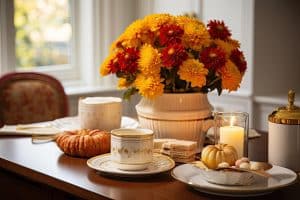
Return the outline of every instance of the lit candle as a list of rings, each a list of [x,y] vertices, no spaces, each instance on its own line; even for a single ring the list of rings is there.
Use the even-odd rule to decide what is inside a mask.
[[[230,126],[226,126],[220,127],[220,143],[228,144],[233,146],[236,148],[238,155],[239,158],[243,157],[244,149],[244,128],[242,127],[237,126],[233,126],[233,118],[232,118]]]

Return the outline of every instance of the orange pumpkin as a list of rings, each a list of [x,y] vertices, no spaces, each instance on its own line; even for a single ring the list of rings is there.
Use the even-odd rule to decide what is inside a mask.
[[[68,131],[66,131],[63,133],[58,135],[56,139],[56,142],[59,148],[66,154],[71,156],[82,157],[87,157],[87,158],[101,154],[102,154],[110,152],[110,133],[106,131],[84,129],[80,130]]]

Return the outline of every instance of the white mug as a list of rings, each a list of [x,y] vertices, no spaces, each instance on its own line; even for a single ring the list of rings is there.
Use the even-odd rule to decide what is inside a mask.
[[[115,97],[89,97],[79,100],[78,112],[80,123],[80,127],[84,129],[97,129],[110,131],[114,129],[120,128],[121,124],[122,110],[122,99]]]

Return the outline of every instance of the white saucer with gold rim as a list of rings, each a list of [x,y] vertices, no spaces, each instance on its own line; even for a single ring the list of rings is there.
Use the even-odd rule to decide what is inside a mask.
[[[104,174],[123,177],[142,177],[156,174],[164,172],[171,170],[175,166],[175,162],[170,158],[167,156],[161,154],[155,153],[154,152],[152,162],[148,164],[147,168],[137,171],[131,171],[123,170],[119,169],[117,164],[111,160],[111,154],[105,154],[93,157],[89,159],[88,158],[87,164],[90,168],[94,169]]]

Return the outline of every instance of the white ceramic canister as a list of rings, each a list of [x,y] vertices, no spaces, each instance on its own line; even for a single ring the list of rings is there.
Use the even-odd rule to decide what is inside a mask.
[[[300,108],[294,105],[295,92],[291,90],[289,92],[288,98],[289,104],[285,107],[281,107],[269,115],[269,125],[268,148],[268,159],[271,164],[282,166],[293,170],[299,172],[300,170]]]
[[[122,110],[122,99],[115,97],[87,97],[79,100],[78,108],[78,112],[80,123],[81,128],[86,129],[97,129],[110,131],[114,129],[120,128],[121,124]]]
[[[142,170],[146,169],[148,165],[152,162],[153,154],[153,131],[149,129],[142,129],[140,128],[136,129],[132,129],[122,128],[120,129],[116,129],[111,131],[111,160],[114,161],[119,169],[132,171],[137,170]]]

